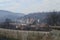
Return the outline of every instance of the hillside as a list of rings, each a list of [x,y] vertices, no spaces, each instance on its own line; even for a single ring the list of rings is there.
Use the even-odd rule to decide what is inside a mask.
[[[14,20],[18,18],[19,17],[21,17],[25,15],[26,14],[20,13],[15,13],[8,11],[0,10],[0,22],[2,22],[7,18]]]
[[[37,20],[38,19],[41,21],[39,22],[43,22],[48,23],[53,25],[53,23],[54,19],[56,23],[60,25],[60,12],[56,12],[52,11],[54,12],[43,12],[31,13],[20,18],[21,20],[23,17],[24,21],[26,19],[32,18]]]

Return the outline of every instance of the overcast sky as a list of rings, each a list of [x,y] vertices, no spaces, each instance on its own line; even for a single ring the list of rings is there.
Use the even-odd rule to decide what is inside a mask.
[[[0,0],[0,10],[5,10],[14,12],[19,13],[25,13],[25,14],[33,12],[39,12],[46,11],[44,12],[48,11],[51,11],[55,10],[60,11],[60,0]]]

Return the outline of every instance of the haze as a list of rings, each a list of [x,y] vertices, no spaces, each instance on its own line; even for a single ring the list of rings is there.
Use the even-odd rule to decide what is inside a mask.
[[[46,12],[56,10],[56,11],[60,11],[60,0],[0,0],[0,10],[5,10],[18,13],[23,13],[27,14],[33,12]]]

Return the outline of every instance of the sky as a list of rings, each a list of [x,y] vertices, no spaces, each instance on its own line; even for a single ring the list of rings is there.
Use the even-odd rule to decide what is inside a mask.
[[[0,10],[4,10],[13,12],[20,13],[25,13],[26,14],[34,12],[45,12],[54,11],[52,10],[60,11],[60,0],[0,0]]]

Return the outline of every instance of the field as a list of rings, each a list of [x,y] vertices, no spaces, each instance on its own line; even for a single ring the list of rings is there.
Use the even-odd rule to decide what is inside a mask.
[[[16,30],[4,29],[0,28],[0,37],[4,37],[13,39],[22,40],[60,40],[60,31],[58,30],[53,30],[49,32],[39,31],[28,31]]]

